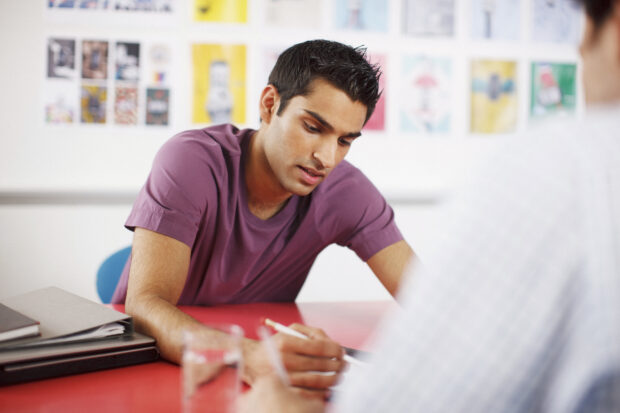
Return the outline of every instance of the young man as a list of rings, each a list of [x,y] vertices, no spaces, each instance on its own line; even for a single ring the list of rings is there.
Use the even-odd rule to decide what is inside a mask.
[[[436,229],[443,238],[424,256],[424,268],[418,268],[400,291],[399,300],[404,308],[383,326],[371,366],[349,379],[332,409],[341,412],[620,412],[620,0],[582,0],[588,15],[581,49],[588,115],[584,121],[562,124],[510,143],[482,166],[477,178],[455,195],[445,211],[444,226]],[[245,401],[251,403],[251,412],[320,412],[325,408],[319,401],[302,398],[273,378],[259,379]]]
[[[177,309],[175,305],[212,305],[261,301],[294,301],[318,253],[329,244],[336,243],[353,249],[371,268],[381,282],[392,294],[396,292],[402,272],[413,253],[395,225],[392,209],[362,173],[343,159],[373,111],[379,95],[378,69],[366,62],[364,51],[323,39],[294,45],[280,56],[261,95],[259,105],[261,121],[259,130],[239,130],[230,124],[182,132],[166,143],[158,153],[148,180],[138,196],[125,226],[135,231],[132,253],[112,301],[126,304],[126,311],[133,316],[138,328],[156,338],[163,357],[175,362],[180,360],[182,330],[205,327]],[[323,389],[334,383],[338,375],[317,375],[310,371],[339,371],[343,366],[341,348],[318,330],[298,327],[317,339],[309,342],[282,335],[276,337],[294,384],[302,387]],[[245,366],[244,379],[251,383],[256,376],[271,369],[261,346],[247,339],[244,345]]]

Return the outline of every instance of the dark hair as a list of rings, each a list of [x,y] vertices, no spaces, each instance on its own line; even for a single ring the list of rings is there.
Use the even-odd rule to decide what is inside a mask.
[[[614,4],[615,0],[574,0],[578,3],[585,7],[586,14],[590,17],[597,28],[601,26],[604,22],[613,12]]]
[[[322,40],[311,40],[292,46],[284,51],[278,58],[270,74],[268,82],[277,89],[281,99],[278,115],[282,113],[290,99],[296,96],[310,94],[310,83],[318,78],[324,79],[337,88],[343,91],[354,101],[359,101],[367,107],[366,121],[369,119],[380,96],[379,83],[381,72],[378,65],[371,65],[366,58],[366,49],[362,47],[355,48],[334,41]]]

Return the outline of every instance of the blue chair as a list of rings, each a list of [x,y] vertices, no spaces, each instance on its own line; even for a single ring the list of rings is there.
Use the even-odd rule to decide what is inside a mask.
[[[131,246],[122,249],[114,253],[105,259],[97,271],[96,282],[97,291],[102,303],[110,303],[113,294],[115,290],[126,262],[131,252]]]

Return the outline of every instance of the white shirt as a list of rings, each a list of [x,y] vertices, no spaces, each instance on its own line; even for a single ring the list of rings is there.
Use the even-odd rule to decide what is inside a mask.
[[[464,188],[458,191],[445,206],[436,243],[422,259],[425,266],[413,269],[398,298],[404,307],[385,323],[379,333],[372,366],[359,375],[351,376],[334,408],[341,412],[620,412],[620,108],[616,107],[594,113],[585,119],[547,129],[527,138],[517,138],[497,152]]]

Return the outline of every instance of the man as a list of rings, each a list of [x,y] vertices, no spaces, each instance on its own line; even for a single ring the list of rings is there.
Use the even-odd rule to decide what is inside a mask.
[[[122,276],[112,301],[126,304],[126,311],[133,316],[139,329],[156,338],[162,357],[175,362],[180,361],[182,330],[207,328],[177,309],[175,305],[212,305],[261,301],[294,301],[318,253],[331,243],[349,246],[365,261],[392,295],[396,292],[402,272],[413,253],[395,225],[391,208],[363,174],[343,159],[373,111],[379,96],[378,69],[366,62],[364,51],[323,39],[294,45],[280,55],[260,98],[259,107],[261,121],[259,130],[239,130],[231,125],[220,125],[181,133],[166,143],[158,153],[148,180],[138,196],[125,226],[135,231],[131,257]],[[339,375],[318,375],[315,371],[338,372],[343,366],[341,348],[319,330],[295,327],[317,339],[311,343],[279,334],[276,339],[294,384],[300,387],[322,390],[333,384]],[[271,369],[263,347],[253,340],[245,340],[243,348],[245,360],[244,379],[248,382]],[[214,340],[220,334],[212,330]]]
[[[520,139],[499,150],[463,190],[458,191],[446,207],[444,225],[436,230],[442,237],[424,257],[424,268],[415,268],[398,297],[404,308],[383,325],[371,365],[358,375],[351,375],[332,408],[337,412],[620,412],[620,133],[620,0],[582,0],[588,17],[581,49],[586,102],[591,110],[584,121],[558,125],[534,135],[531,139]],[[244,401],[252,403],[252,412],[320,412],[325,408],[321,402],[301,397],[272,378],[260,378]]]

